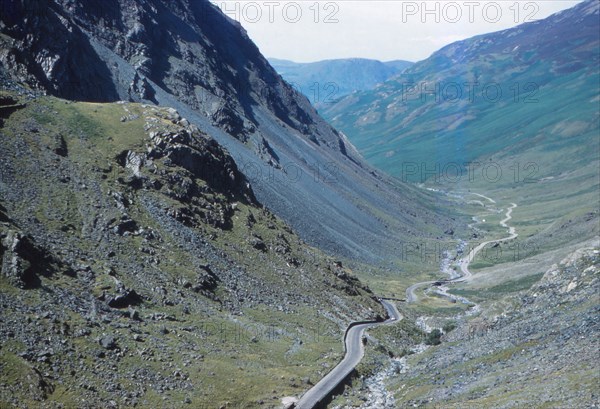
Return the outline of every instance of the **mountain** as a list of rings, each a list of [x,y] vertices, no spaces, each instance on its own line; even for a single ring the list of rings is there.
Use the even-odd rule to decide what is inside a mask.
[[[441,216],[433,204],[427,208],[418,204],[427,201],[428,194],[386,179],[367,165],[346,138],[321,119],[306,98],[294,91],[275,71],[250,40],[240,25],[227,17],[207,1],[176,0],[167,3],[156,0],[144,2],[144,6],[133,0],[111,0],[106,2],[75,3],[65,0],[22,1],[3,1],[1,49],[0,61],[10,79],[58,97],[91,102],[115,102],[121,100],[150,103],[171,107],[226,148],[251,184],[258,200],[289,223],[305,240],[330,252],[355,259],[378,260],[403,237],[438,236],[454,223],[449,217]]]
[[[519,236],[519,244],[542,255],[591,238],[598,234],[598,191],[600,187],[600,82],[600,41],[599,2],[586,1],[543,20],[450,44],[374,90],[352,94],[320,112],[335,126],[345,132],[369,162],[404,181],[423,184],[431,189],[454,192],[461,195],[468,190],[520,205],[520,227],[527,229],[527,234]]]
[[[599,39],[598,1],[587,1],[545,19],[495,33],[487,34],[450,44],[374,89],[353,94],[320,111],[332,124],[346,133],[352,142],[370,163],[405,180],[420,182],[442,175],[446,165],[453,175],[457,164],[466,174],[465,163],[491,161],[507,163],[520,162],[522,176],[537,180],[582,168],[591,176],[596,172],[596,151],[590,148],[597,140],[599,125],[598,105]],[[538,164],[538,168],[522,169],[530,163]],[[567,156],[568,161],[552,160]],[[513,171],[504,168],[505,174]],[[430,170],[428,175],[421,168]]]
[[[225,407],[282,408],[323,378],[344,356],[343,337],[350,321],[384,319],[379,297],[390,296],[401,310],[403,319],[369,330],[362,339],[365,357],[331,405],[373,407],[397,406],[502,407],[520,406],[591,407],[597,402],[597,298],[599,266],[597,175],[592,139],[596,117],[585,103],[598,100],[593,81],[597,44],[586,36],[598,7],[589,2],[540,23],[494,40],[512,47],[511,38],[530,39],[529,52],[498,70],[491,69],[509,57],[497,55],[494,43],[479,41],[439,59],[427,75],[464,69],[463,54],[502,78],[515,67],[526,78],[532,72],[577,103],[560,105],[550,96],[523,120],[519,110],[499,99],[500,112],[476,106],[483,116],[477,127],[493,135],[497,121],[532,131],[537,117],[543,119],[534,138],[481,140],[469,140],[476,158],[509,167],[514,159],[534,161],[543,177],[532,184],[482,181],[438,186],[425,179],[425,189],[384,176],[369,166],[345,136],[324,122],[307,99],[280,78],[238,25],[205,0],[117,0],[74,2],[70,0],[3,0],[0,7],[0,407]],[[469,246],[481,250],[474,261],[462,259]],[[575,120],[547,127],[570,111]],[[448,281],[460,268],[465,277]]]
[[[385,62],[374,60],[358,58],[329,60],[307,63],[298,63],[286,60],[270,58],[269,61],[279,74],[297,90],[306,95],[310,102],[319,108],[355,91],[368,90],[385,81],[394,75],[402,72],[413,64],[411,62],[400,60]]]

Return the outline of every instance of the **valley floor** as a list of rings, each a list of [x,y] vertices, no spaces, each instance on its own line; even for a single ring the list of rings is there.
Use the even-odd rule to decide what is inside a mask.
[[[518,408],[526,406],[545,408],[593,408],[599,405],[600,369],[597,364],[600,348],[600,324],[597,319],[600,309],[600,240],[593,238],[558,251],[551,251],[511,262],[471,272],[461,260],[469,258],[474,266],[490,264],[490,260],[471,253],[461,259],[456,258],[456,268],[462,270],[463,276],[456,284],[431,285],[434,281],[414,285],[407,289],[407,300],[412,303],[399,307],[408,322],[412,321],[422,333],[412,345],[395,343],[397,335],[380,329],[372,330],[366,361],[359,371],[359,375],[330,406],[334,408],[394,408],[415,407],[438,408]],[[510,221],[515,204],[504,208],[498,223],[510,236],[505,240],[497,240],[501,237],[496,231],[496,240],[488,240],[488,247],[509,247],[519,233]],[[480,202],[486,216],[476,217],[478,228],[484,219],[497,211],[499,204],[489,199],[485,204]],[[434,330],[442,333],[438,345],[430,340]],[[457,305],[463,305],[467,309],[457,310]],[[404,335],[412,330],[404,328]]]

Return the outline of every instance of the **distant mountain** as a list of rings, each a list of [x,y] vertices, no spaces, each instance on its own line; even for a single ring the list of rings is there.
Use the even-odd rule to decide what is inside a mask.
[[[309,98],[314,105],[319,107],[331,103],[336,100],[355,91],[368,90],[385,81],[394,75],[402,72],[413,64],[411,62],[400,60],[385,62],[375,60],[358,58],[327,60],[310,63],[300,63],[272,58],[268,60],[284,79]]]
[[[322,109],[321,113],[335,126],[345,132],[353,143],[371,164],[404,179],[419,182],[439,176],[449,164],[491,161],[507,164],[520,163],[520,178],[532,176],[531,181],[577,173],[590,175],[592,182],[598,173],[599,97],[599,2],[594,0],[581,3],[572,8],[539,21],[521,25],[515,28],[475,37],[449,45],[373,90],[356,93]],[[504,167],[504,174],[517,172]]]

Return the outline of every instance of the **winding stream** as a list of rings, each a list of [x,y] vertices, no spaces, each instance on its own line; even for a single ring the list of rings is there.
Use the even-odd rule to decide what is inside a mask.
[[[389,367],[367,379],[365,383],[369,390],[369,395],[366,402],[359,408],[370,409],[393,408],[395,404],[393,395],[386,390],[386,379],[396,373],[404,373],[407,369],[406,357],[393,359]],[[457,264],[462,274],[457,278],[453,269],[449,268],[450,256],[446,254],[440,266],[441,271],[451,276],[448,280],[443,280],[443,284],[449,284],[468,281],[472,276],[469,266],[479,252],[489,244],[502,242],[514,239],[518,236],[514,227],[507,224],[512,218],[512,213],[518,204],[512,203],[506,210],[504,219],[499,222],[500,226],[508,229],[508,237],[482,242],[460,259]],[[464,297],[448,293],[449,287],[442,285],[434,289],[437,294],[460,303],[472,305],[465,313],[466,316],[474,315],[481,310],[479,306]],[[436,283],[436,281],[427,281],[414,284],[406,289],[406,303],[418,301],[415,291],[419,288]],[[427,324],[427,317],[419,317],[417,324],[423,330],[427,332],[433,330]],[[418,354],[426,350],[428,346],[420,344],[412,347],[413,353]],[[482,194],[471,193],[488,201],[492,204],[496,204],[496,201]],[[462,242],[459,247],[464,247],[467,242]],[[460,314],[456,318],[460,318]]]

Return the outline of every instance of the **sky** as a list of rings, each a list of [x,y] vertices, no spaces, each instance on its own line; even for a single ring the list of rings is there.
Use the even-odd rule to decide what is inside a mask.
[[[307,62],[340,58],[367,58],[385,61],[394,60],[420,61],[426,58],[434,52],[447,44],[476,35],[506,29],[523,23],[542,19],[554,13],[574,6],[582,0],[540,0],[536,1],[518,0],[474,1],[430,0],[426,1],[388,0],[298,0],[294,1],[266,0],[210,0],[229,16],[239,21],[265,57],[286,59],[298,62]]]

